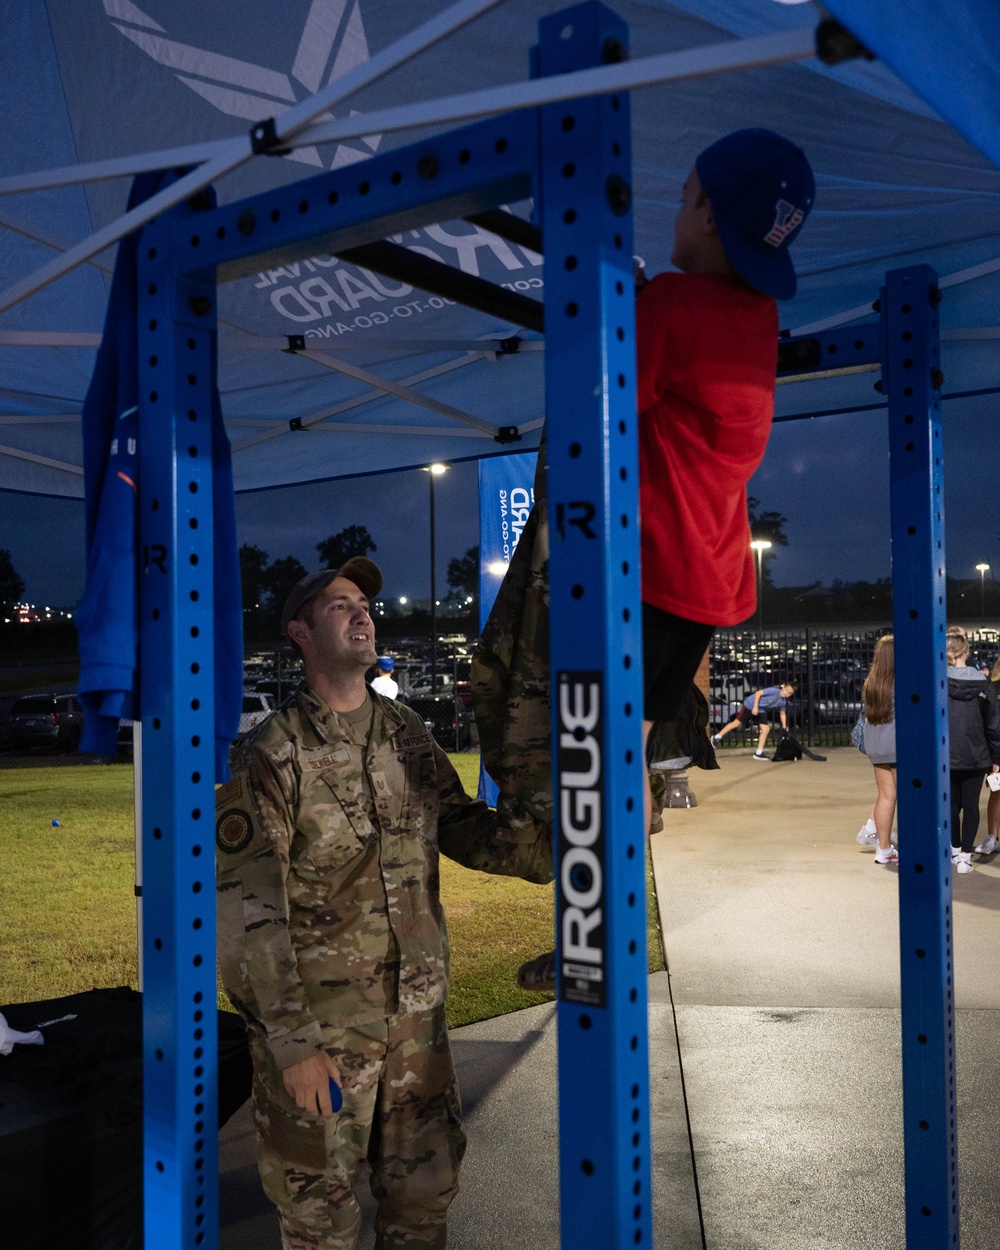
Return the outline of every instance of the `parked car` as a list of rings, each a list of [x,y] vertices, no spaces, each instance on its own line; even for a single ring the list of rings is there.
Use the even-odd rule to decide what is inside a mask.
[[[410,697],[407,701],[409,707],[421,718],[436,740],[446,751],[467,750],[471,742],[473,717],[465,702],[450,695]]]
[[[276,707],[273,697],[265,691],[244,691],[239,725],[238,736],[242,736],[263,720]],[[129,719],[121,719],[119,725],[116,746],[117,754],[131,758],[133,755],[133,721]]]
[[[273,711],[276,705],[274,700],[270,693],[260,690],[244,691],[239,730],[239,737],[248,732]]]
[[[37,746],[46,746],[68,751],[78,750],[83,724],[83,709],[75,695],[51,693],[23,696],[15,701],[10,710],[7,735],[10,745],[16,748],[29,748]]]

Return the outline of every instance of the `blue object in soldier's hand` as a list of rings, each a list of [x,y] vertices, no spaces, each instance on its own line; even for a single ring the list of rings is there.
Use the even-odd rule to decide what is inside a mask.
[[[329,1080],[329,1090],[332,1109],[334,1113],[338,1112],[341,1108],[343,1104],[342,1090],[332,1077]]]

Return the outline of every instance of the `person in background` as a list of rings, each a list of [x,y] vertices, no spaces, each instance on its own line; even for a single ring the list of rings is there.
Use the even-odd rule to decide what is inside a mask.
[[[377,674],[370,684],[372,689],[387,698],[397,699],[399,687],[393,676],[394,668],[394,660],[388,656],[380,656],[376,662]]]
[[[787,700],[795,693],[795,685],[787,682],[778,687],[772,686],[760,689],[745,698],[736,716],[712,736],[712,745],[719,746],[723,737],[737,727],[759,726],[758,741],[754,756],[755,760],[770,762],[763,751],[771,728],[770,720],[774,713],[778,714],[782,729],[787,731]],[[762,716],[762,711],[768,715]]]
[[[891,830],[896,808],[897,786],[894,705],[894,644],[892,635],[888,634],[879,639],[876,645],[871,668],[862,688],[862,701],[865,715],[864,738],[865,751],[874,770],[877,794],[871,820],[875,826],[876,842],[875,863],[882,865],[898,861],[898,854],[891,842]]]
[[[977,854],[988,855],[993,854],[1000,845],[1000,790],[990,790],[987,806],[987,836],[980,845],[974,849]],[[1000,657],[994,664],[990,676],[990,680],[994,690],[1000,699]]]
[[[980,817],[980,795],[987,771],[1000,772],[1000,707],[995,686],[979,671],[968,664],[969,644],[965,635],[949,630],[946,641],[948,671],[948,710],[950,745],[950,784],[952,861],[959,873],[967,874],[975,870],[971,860]]]

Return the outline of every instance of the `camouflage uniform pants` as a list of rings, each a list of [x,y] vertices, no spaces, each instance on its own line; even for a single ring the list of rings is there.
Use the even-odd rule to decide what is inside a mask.
[[[342,1075],[343,1107],[332,1120],[306,1115],[290,1098],[264,1044],[255,1043],[253,1100],[258,1139],[258,1159],[264,1191],[278,1209],[284,1250],[355,1250],[361,1216],[354,1189],[366,1158],[370,1165],[370,1186],[378,1207],[375,1224],[377,1250],[441,1250],[446,1246],[446,1214],[457,1191],[457,1175],[466,1144],[443,1007],[432,1012],[398,1016],[348,1030],[324,1029],[324,1045]]]

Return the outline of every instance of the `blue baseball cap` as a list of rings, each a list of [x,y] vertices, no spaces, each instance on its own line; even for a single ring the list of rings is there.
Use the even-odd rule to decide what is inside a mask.
[[[386,671],[394,671],[394,660],[388,656],[383,656],[378,658],[377,663],[377,667]]]
[[[805,153],[788,139],[768,129],[756,128],[731,132],[703,151],[695,160],[696,171],[709,200],[718,233],[729,260],[744,280],[757,290],[776,299],[790,299],[796,292],[797,280],[788,249],[800,231],[814,202],[815,180]]]

